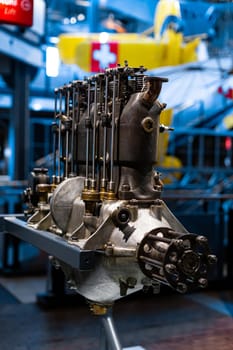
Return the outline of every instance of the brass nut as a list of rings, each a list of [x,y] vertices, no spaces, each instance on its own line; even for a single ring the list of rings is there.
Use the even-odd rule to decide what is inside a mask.
[[[109,306],[108,305],[94,304],[90,303],[89,305],[91,312],[95,315],[99,316],[104,315],[108,312],[109,308]]]
[[[47,193],[51,191],[51,185],[49,184],[37,184],[36,189],[37,192],[42,193]]]
[[[92,201],[96,202],[99,201],[100,197],[100,195],[98,191],[92,190],[83,190],[82,195],[82,200],[85,201]]]

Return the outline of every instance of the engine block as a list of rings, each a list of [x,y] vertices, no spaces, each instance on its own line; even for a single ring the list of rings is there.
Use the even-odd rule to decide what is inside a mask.
[[[119,298],[142,289],[146,290],[151,287],[158,293],[160,283],[168,285],[182,293],[197,287],[206,287],[208,267],[217,260],[210,252],[205,236],[189,233],[168,208],[161,198],[163,184],[156,169],[159,133],[166,127],[160,125],[160,113],[167,106],[158,100],[162,85],[168,79],[146,75],[144,67],[132,68],[127,65],[105,70],[106,71],[82,80],[74,81],[55,90],[55,104],[54,121],[52,125],[53,143],[53,168],[51,173],[45,168],[34,168],[29,177],[29,186],[25,191],[25,200],[27,204],[27,223],[34,228],[51,232],[62,237],[71,244],[82,249],[92,250],[96,253],[95,268],[89,271],[75,269],[54,257],[55,262],[59,264],[64,272],[69,286],[85,297],[91,303],[97,305],[110,305]]]

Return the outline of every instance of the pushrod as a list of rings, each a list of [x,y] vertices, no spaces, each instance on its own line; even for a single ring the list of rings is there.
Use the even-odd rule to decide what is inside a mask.
[[[61,161],[60,157],[61,147],[61,120],[59,117],[59,125],[58,142],[58,153],[57,151],[58,157],[58,173],[59,179],[61,176]],[[59,94],[59,114],[61,117],[62,113],[62,90],[60,87]]]
[[[114,182],[113,181],[113,174],[114,156],[114,150],[115,132],[115,121],[116,103],[116,76],[114,73],[113,80],[113,94],[112,111],[112,121],[111,138],[111,148],[110,165],[110,183]]]
[[[65,139],[65,178],[68,178],[68,170],[69,152],[69,130],[66,130]],[[70,86],[67,86],[66,103],[66,112],[67,120],[69,120],[70,116],[70,110],[69,106],[70,96]]]
[[[70,162],[70,170],[72,175],[74,172],[74,140],[75,122],[76,122],[75,117],[75,104],[77,92],[76,94],[76,88],[74,84],[72,87],[72,121],[71,138],[71,144],[70,151],[71,157]]]
[[[103,135],[103,180],[105,183],[106,179],[106,157],[107,149],[106,151],[107,143],[107,126],[105,122],[103,129],[104,134]],[[104,110],[105,118],[107,118],[108,108],[108,76],[106,73],[105,80],[105,101]]]
[[[86,125],[86,180],[88,180],[89,176],[89,143],[89,136],[90,132],[89,125]],[[90,121],[90,106],[91,84],[89,79],[88,82],[88,95],[87,112],[87,116]]]
[[[53,174],[56,175],[56,154],[57,156],[56,147],[56,140],[57,142],[56,130],[53,130]],[[55,95],[54,106],[54,123],[56,123],[56,121],[58,106],[58,97],[57,95],[58,91],[56,88],[54,91]],[[56,125],[58,124],[54,124]]]
[[[96,153],[95,155],[96,147],[96,130],[97,112],[97,79],[95,79],[94,90],[94,108],[93,125],[93,132],[92,139],[93,137],[92,144],[92,180],[95,180],[95,159]]]

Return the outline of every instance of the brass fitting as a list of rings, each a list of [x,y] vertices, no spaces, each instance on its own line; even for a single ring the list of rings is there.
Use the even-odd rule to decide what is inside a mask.
[[[112,305],[108,305],[98,304],[90,302],[88,302],[89,304],[90,309],[93,314],[96,315],[100,316],[105,315],[108,311],[111,306],[112,308]]]
[[[43,203],[47,203],[48,201],[48,195],[51,191],[51,185],[49,184],[37,184],[36,189],[37,192],[39,196],[39,202]]]

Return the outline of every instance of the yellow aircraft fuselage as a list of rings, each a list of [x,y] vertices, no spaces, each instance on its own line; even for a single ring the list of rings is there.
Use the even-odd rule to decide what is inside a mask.
[[[196,49],[199,43],[199,39],[196,39],[186,44],[183,44],[183,38],[181,33],[175,33],[171,30],[166,41],[158,41],[152,38],[143,35],[127,33],[119,34],[106,34],[108,40],[104,41],[101,40],[101,34],[85,34],[81,35],[62,34],[59,38],[58,46],[61,60],[67,64],[76,64],[82,69],[87,72],[97,72],[109,67],[114,67],[118,64],[123,65],[125,60],[129,61],[130,66],[137,66],[142,65],[150,69],[166,66],[177,65],[194,61],[196,60]]]
[[[184,42],[182,33],[176,32],[172,26],[173,21],[178,18],[181,18],[179,2],[176,0],[159,0],[155,13],[154,37],[149,37],[146,35],[134,33],[123,33],[119,34],[101,33],[61,34],[59,38],[58,48],[60,53],[60,57],[63,62],[67,64],[76,64],[83,70],[87,72],[99,72],[109,67],[114,67],[118,64],[123,65],[126,59],[131,66],[138,66],[142,65],[149,69],[154,69],[163,66],[172,66],[192,62],[197,59],[196,50],[200,40],[197,38],[187,43]],[[165,22],[169,25],[164,26]]]

